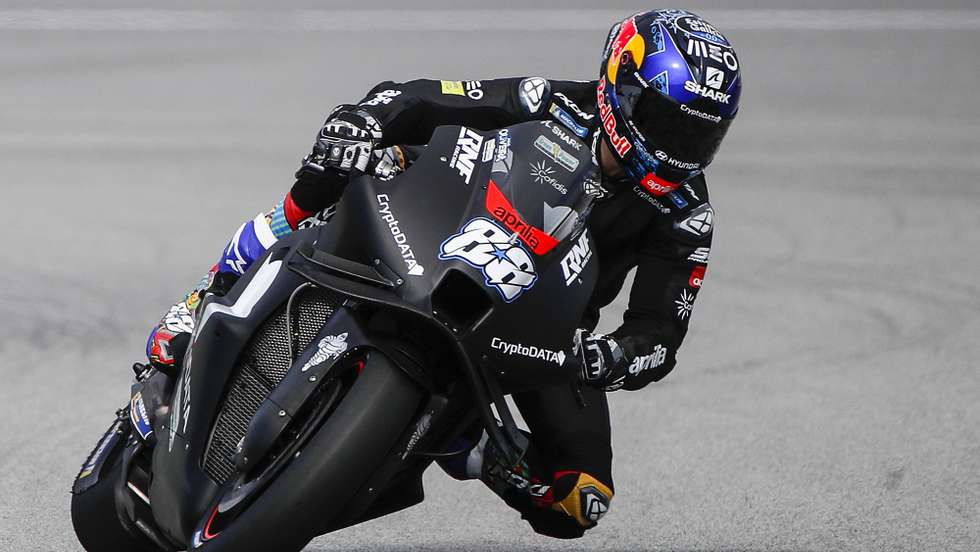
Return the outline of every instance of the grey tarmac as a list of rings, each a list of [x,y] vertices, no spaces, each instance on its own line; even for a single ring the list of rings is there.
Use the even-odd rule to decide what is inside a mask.
[[[600,550],[763,551],[879,550],[977,551],[980,541],[980,243],[980,63],[980,13],[975,2],[711,1],[700,3],[702,13],[732,39],[740,54],[745,82],[741,113],[708,178],[718,223],[711,262],[676,373],[642,392],[613,394],[616,499],[602,524],[580,541],[560,542],[538,536],[477,482],[457,483],[435,469],[426,474],[427,501],[418,507],[313,541],[313,551]],[[206,270],[239,223],[281,200],[323,117],[335,104],[356,99],[380,80],[425,77],[468,79],[538,74],[560,78],[593,79],[609,18],[649,7],[635,2],[473,2],[423,1],[427,16],[398,17],[402,3],[287,2],[274,9],[256,0],[149,2],[8,0],[0,6],[0,203],[4,211],[0,284],[0,551],[77,551],[68,513],[70,483],[85,455],[128,393],[130,363],[140,358],[148,327]],[[438,26],[467,10],[497,24],[488,32]],[[523,9],[554,13],[542,27],[528,30]],[[603,327],[612,328],[626,305],[623,296],[605,311]],[[333,14],[352,29],[315,28]]]

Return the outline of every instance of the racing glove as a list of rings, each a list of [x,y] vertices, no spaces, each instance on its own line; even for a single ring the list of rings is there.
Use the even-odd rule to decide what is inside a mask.
[[[381,127],[373,117],[351,105],[340,105],[332,112],[325,122],[317,137],[310,154],[305,157],[300,168],[295,175],[297,179],[323,176],[330,169],[343,173],[349,173],[353,168],[367,173],[374,151],[382,137]]]
[[[594,334],[583,329],[578,329],[575,334],[573,344],[573,352],[577,357],[582,367],[581,378],[585,383],[609,392],[622,388],[625,383],[628,372],[628,363],[622,349],[614,338],[600,334]]]

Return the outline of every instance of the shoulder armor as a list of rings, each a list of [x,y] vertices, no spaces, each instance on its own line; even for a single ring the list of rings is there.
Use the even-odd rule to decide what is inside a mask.
[[[530,115],[536,115],[541,112],[542,106],[550,94],[550,84],[547,79],[540,77],[531,77],[521,80],[518,86],[518,94],[522,105]]]
[[[704,203],[690,211],[683,219],[674,222],[673,227],[674,233],[689,240],[698,241],[705,240],[711,235],[714,224],[714,212],[712,206],[707,202]]]

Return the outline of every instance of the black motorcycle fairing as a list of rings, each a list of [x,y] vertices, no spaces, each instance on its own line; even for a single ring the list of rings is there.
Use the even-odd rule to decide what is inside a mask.
[[[153,453],[154,478],[150,488],[156,522],[174,541],[187,542],[200,517],[215,497],[220,487],[202,470],[202,454],[206,450],[215,416],[240,353],[259,325],[288,299],[291,292],[304,283],[303,279],[291,271],[283,269],[283,258],[295,243],[312,233],[306,230],[284,238],[269,250],[232,288],[225,296],[208,296],[202,304],[195,332],[175,388],[169,416],[163,420]]]
[[[593,243],[584,228],[584,220],[593,199],[585,193],[584,182],[597,174],[590,150],[579,142],[580,151],[558,138],[554,125],[531,122],[484,134],[464,127],[439,127],[421,156],[406,172],[387,182],[363,176],[350,183],[331,223],[319,232],[317,249],[367,267],[387,267],[396,274],[396,289],[380,290],[377,295],[395,297],[421,315],[449,328],[471,358],[487,360],[506,393],[574,378],[572,362],[566,362],[574,330],[584,311],[597,278],[598,264],[592,255]],[[476,248],[495,251],[500,263],[472,254],[464,245],[470,236],[479,241]],[[466,151],[477,151],[468,180],[461,175],[460,158]],[[521,324],[521,320],[539,321],[543,312],[549,312],[548,323]],[[549,228],[566,239],[557,240],[544,229]],[[371,290],[369,282],[348,287]],[[343,288],[350,279],[335,275]],[[525,265],[525,271],[513,264],[514,258]],[[511,285],[520,278],[523,285]]]
[[[279,384],[262,402],[251,421],[240,445],[238,466],[245,471],[251,471],[255,464],[264,459],[275,442],[290,424],[302,424],[305,420],[300,416],[320,385],[338,375],[334,367],[344,368],[344,358],[354,355],[364,355],[367,349],[373,348],[373,343],[364,330],[360,322],[350,309],[341,307],[319,331],[311,346],[294,360],[293,365]]]
[[[413,167],[388,183],[365,177],[351,182],[332,223],[317,230],[299,231],[277,242],[224,296],[208,296],[200,307],[197,327],[173,393],[169,415],[154,423],[153,476],[149,489],[154,520],[168,539],[187,544],[227,487],[230,476],[250,467],[251,455],[263,457],[308,400],[311,376],[323,381],[341,356],[305,367],[319,351],[319,341],[346,329],[347,350],[397,351],[386,364],[411,376],[428,397],[427,407],[398,421],[407,423],[396,447],[353,502],[348,516],[324,522],[327,527],[407,506],[421,493],[399,499],[392,495],[372,510],[372,504],[391,482],[408,490],[429,460],[415,453],[423,446],[445,444],[468,408],[478,412],[495,442],[516,463],[524,445],[503,399],[503,394],[572,378],[575,362],[564,353],[590,296],[598,268],[584,221],[592,202],[582,188],[596,170],[587,147],[577,149],[546,123],[528,123],[484,134],[462,127],[441,127]],[[205,465],[215,431],[234,382],[247,374],[241,357],[258,335],[275,335],[261,329],[285,310],[299,290],[313,283],[346,297],[344,305],[318,324],[315,341],[289,353],[290,361],[249,412],[241,449],[242,461],[218,476]],[[390,332],[378,332],[363,323],[374,312],[392,316],[406,346],[389,346]],[[432,350],[451,371],[431,364]],[[504,426],[499,427],[489,408],[495,404]],[[481,260],[470,254],[477,249],[488,251]],[[297,497],[316,490],[296,489]]]
[[[317,235],[313,229],[296,233],[275,244],[224,297],[209,296],[199,309],[199,322],[174,392],[170,416],[161,420],[158,443],[153,452],[156,477],[151,486],[156,521],[174,541],[190,542],[198,531],[208,512],[225,492],[224,486],[206,473],[202,459],[209,454],[214,426],[243,349],[259,328],[299,290],[310,285],[310,280],[284,267],[296,248],[307,243]],[[353,311],[340,307],[318,331],[308,348],[296,351],[292,365],[255,411],[241,443],[239,469],[247,471],[261,468],[269,450],[290,424],[302,421],[294,418],[304,407],[319,383],[331,379],[331,369],[350,354],[367,349],[389,350],[383,339],[370,338]],[[329,338],[337,338],[333,344],[344,348],[335,355],[316,356],[326,350],[319,345]],[[402,361],[406,373],[419,377],[419,372],[410,368],[410,362]],[[223,391],[195,394],[194,389],[214,389]],[[402,352],[390,351],[393,358],[405,358]]]

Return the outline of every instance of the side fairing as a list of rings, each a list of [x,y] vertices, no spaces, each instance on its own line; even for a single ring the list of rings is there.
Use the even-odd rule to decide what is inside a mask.
[[[350,183],[329,229],[323,232],[318,247],[335,255],[379,268],[399,282],[398,295],[421,312],[431,313],[454,331],[474,359],[479,359],[510,388],[564,378],[570,369],[564,358],[594,286],[598,268],[593,243],[583,224],[593,201],[585,190],[596,177],[596,167],[588,147],[569,131],[551,122],[530,122],[497,131],[481,132],[465,127],[440,127],[421,156],[407,172],[387,182],[365,177]],[[452,318],[447,313],[460,310],[468,315]],[[461,274],[473,285],[458,285]]]
[[[275,309],[280,307],[304,280],[283,266],[283,259],[293,244],[316,234],[306,230],[281,240],[248,272],[229,294],[223,297],[210,296],[204,303],[180,378],[176,384],[169,415],[161,418],[157,428],[158,443],[154,450],[154,470],[156,475],[150,489],[154,515],[159,526],[176,540],[185,542],[220,488],[202,469],[202,454],[207,448],[214,421],[241,352],[257,329]]]

